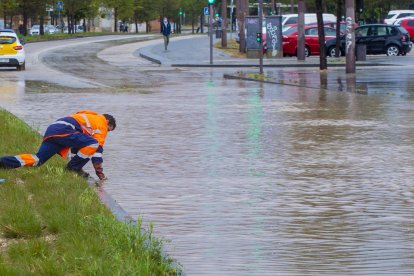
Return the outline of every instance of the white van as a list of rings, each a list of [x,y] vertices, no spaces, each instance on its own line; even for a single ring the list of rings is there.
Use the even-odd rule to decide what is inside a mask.
[[[398,19],[406,17],[413,17],[414,15],[414,10],[392,10],[391,12],[390,10],[384,21],[385,24],[392,25]]]
[[[293,24],[297,24],[298,22],[298,14],[284,14],[286,15],[282,15],[282,26],[284,25]],[[304,14],[305,24],[308,24],[317,23],[317,20],[316,13],[306,13]],[[323,21],[326,22],[336,22],[336,16],[332,14],[323,13]]]

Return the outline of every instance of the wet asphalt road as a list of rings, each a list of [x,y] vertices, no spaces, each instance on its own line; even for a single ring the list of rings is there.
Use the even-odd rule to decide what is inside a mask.
[[[316,68],[268,68],[265,73],[280,84],[267,84],[224,79],[223,74],[233,74],[241,69],[225,68],[175,68],[153,64],[134,55],[138,48],[160,42],[128,37],[128,45],[105,38],[26,45],[31,54],[26,72],[1,71],[0,105],[24,119],[42,132],[55,119],[84,108],[115,114],[118,121],[118,129],[108,137],[105,153],[105,169],[110,179],[104,187],[131,216],[143,216],[145,223],[153,221],[156,234],[169,240],[166,246],[168,252],[182,263],[188,275],[387,275],[396,273],[414,274],[413,242],[414,236],[413,142],[414,84],[412,75],[411,56],[401,59],[406,66],[379,66],[359,69],[355,77],[346,76],[341,69],[332,68],[323,76]],[[171,50],[185,49],[185,40],[176,43],[172,39]],[[242,69],[247,73],[258,69]],[[347,87],[353,87],[353,93],[349,93]]]

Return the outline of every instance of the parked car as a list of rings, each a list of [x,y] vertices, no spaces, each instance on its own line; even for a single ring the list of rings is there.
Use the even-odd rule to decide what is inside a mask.
[[[355,29],[355,37],[356,45],[361,44],[365,44],[367,49],[367,54],[384,54],[391,56],[405,55],[411,51],[412,45],[409,34],[405,29],[400,26],[381,24],[366,24]],[[335,51],[336,39],[331,39],[326,42],[327,55],[331,56],[335,56]],[[342,36],[340,45],[340,54],[345,56],[345,36]]]
[[[403,27],[409,34],[410,36],[411,41],[414,42],[414,17],[410,18],[407,18],[400,21],[399,22],[399,26]]]
[[[410,17],[406,17],[400,18],[394,21],[395,22],[391,25],[401,25],[401,21],[407,19],[414,19],[414,16],[408,16]]]
[[[335,29],[337,24],[336,21],[325,21],[324,24],[324,26],[331,27]],[[288,24],[283,26],[282,28],[282,32],[284,32],[293,27],[297,27],[298,26],[297,22],[296,24]],[[340,22],[340,32],[341,34],[345,34],[346,28],[346,22],[342,22],[344,21]],[[317,25],[317,22],[313,22],[315,23],[305,24],[306,25],[313,26]],[[354,28],[358,27],[358,24],[354,23]]]
[[[57,33],[57,29],[52,25],[44,25],[44,33],[47,34],[53,34]],[[33,25],[29,32],[30,35],[39,35],[40,33],[40,25]]]
[[[4,32],[9,33],[17,33],[12,29],[0,29],[0,33],[3,33],[1,32],[6,33]]]
[[[307,57],[311,55],[320,55],[320,48],[318,32],[318,27],[314,25],[312,26],[307,25],[304,27],[305,39],[305,56]],[[286,56],[297,56],[298,38],[298,26],[289,29],[283,33],[282,43],[283,45],[283,54]],[[324,27],[325,39],[331,39],[336,37],[336,29],[329,27]]]
[[[74,33],[79,33],[84,31],[83,28],[83,26],[81,25],[75,25],[74,28]],[[69,31],[68,26],[65,26],[63,29],[63,33],[66,33],[66,35]]]
[[[290,24],[297,24],[298,22],[298,14],[284,14],[286,15],[282,15],[282,26]],[[304,23],[307,24],[316,24],[317,20],[316,13],[305,13],[304,16]],[[322,17],[324,22],[331,21],[335,22],[336,20],[336,16],[332,14],[323,13]]]
[[[23,43],[21,43],[16,33],[7,31],[5,32],[0,32],[0,67],[16,67],[17,71],[25,70],[25,53]]]
[[[384,20],[384,23],[390,25],[394,24],[394,23],[396,20],[401,18],[414,16],[414,10],[390,10],[388,14]]]

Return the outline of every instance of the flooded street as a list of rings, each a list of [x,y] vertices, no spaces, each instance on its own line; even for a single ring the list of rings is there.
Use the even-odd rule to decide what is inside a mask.
[[[143,217],[145,224],[153,222],[155,234],[168,240],[165,246],[167,252],[182,264],[187,275],[382,275],[414,273],[414,100],[414,82],[411,68],[384,67],[358,70],[354,93],[346,92],[347,80],[340,69],[329,69],[325,89],[316,88],[315,80],[320,80],[319,69],[267,68],[265,74],[284,81],[285,85],[224,79],[223,74],[237,72],[235,68],[176,68],[155,65],[137,58],[122,65],[111,62],[107,48],[122,44],[105,41],[75,53],[70,47],[56,49],[43,60],[63,78],[55,83],[34,80],[35,73],[28,68],[24,75],[13,71],[0,71],[0,106],[15,114],[43,133],[47,126],[56,119],[82,109],[90,109],[115,115],[118,129],[109,135],[105,146],[104,169],[109,178],[104,188],[133,218]]]

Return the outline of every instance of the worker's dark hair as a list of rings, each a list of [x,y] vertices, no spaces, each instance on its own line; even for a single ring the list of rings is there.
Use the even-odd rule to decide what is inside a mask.
[[[113,130],[115,130],[116,126],[116,122],[115,118],[111,115],[107,114],[103,114],[103,116],[107,119],[109,124],[113,126]]]

